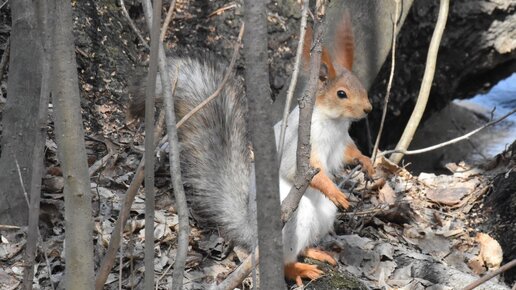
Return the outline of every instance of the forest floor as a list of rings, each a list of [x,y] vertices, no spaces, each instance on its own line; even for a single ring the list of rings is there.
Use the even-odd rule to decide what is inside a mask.
[[[336,267],[321,265],[329,274],[315,282],[305,281],[308,289],[456,289],[477,279],[479,275],[500,265],[497,240],[505,241],[502,245],[512,250],[510,257],[515,258],[513,220],[502,219],[494,206],[485,206],[485,201],[495,194],[497,184],[503,187],[503,179],[516,180],[513,169],[516,165],[516,148],[512,147],[481,168],[463,163],[449,163],[446,174],[421,173],[416,175],[381,158],[377,160],[379,174],[386,182],[365,185],[363,174],[349,170],[341,177],[342,187],[351,194],[352,208],[349,212],[342,212],[335,224],[335,231],[318,245],[331,252],[339,261]],[[115,1],[74,1],[76,42],[86,143],[91,176],[93,199],[95,262],[99,266],[107,247],[127,189],[142,156],[144,138],[141,123],[128,121],[126,117],[127,91],[133,77],[143,70],[149,54],[138,41]],[[177,0],[175,18],[170,26],[166,44],[169,50],[184,53],[209,51],[226,58],[231,54],[242,16],[242,7],[235,3],[221,0],[211,1],[197,1]],[[64,275],[64,220],[63,179],[59,165],[52,123],[50,123],[45,156],[46,174],[43,181],[40,223],[42,239],[35,267],[34,289],[61,289]],[[203,289],[206,283],[222,281],[247,255],[237,247],[232,252],[229,244],[220,237],[217,230],[207,228],[191,217],[190,244],[185,275],[185,289]],[[171,281],[171,269],[176,255],[177,219],[165,154],[161,155],[156,165],[155,273],[157,289],[167,289]],[[286,85],[292,66],[297,40],[299,12],[287,5],[286,0],[270,3],[268,13],[271,86],[275,95]],[[123,289],[140,289],[143,281],[144,205],[145,196],[142,187],[131,208],[131,214],[123,234],[123,247],[104,289],[118,289],[120,283]],[[23,251],[26,240],[26,228],[0,228],[0,289],[19,289],[24,268]],[[137,25],[146,36],[142,12],[136,0],[127,0],[126,5]],[[512,282],[515,278],[514,273],[478,289],[510,289],[503,281]],[[251,288],[252,279],[247,278],[242,288]],[[8,32],[8,27],[0,26],[0,36]],[[240,59],[237,71],[243,72]],[[1,88],[5,94],[5,80]]]

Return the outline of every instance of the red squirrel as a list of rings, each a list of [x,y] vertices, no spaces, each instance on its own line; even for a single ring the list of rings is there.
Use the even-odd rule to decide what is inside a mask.
[[[348,208],[350,203],[334,182],[332,176],[340,172],[345,164],[360,163],[367,174],[371,177],[375,172],[371,160],[359,151],[348,133],[351,122],[364,118],[372,109],[365,88],[352,72],[354,49],[354,42],[349,14],[345,13],[337,27],[334,42],[334,57],[330,56],[327,47],[323,47],[318,87],[312,120],[311,135],[311,148],[310,165],[321,170],[312,180],[291,220],[287,222],[283,231],[285,266],[285,273],[288,278],[295,281],[298,285],[302,284],[302,278],[316,279],[322,275],[322,271],[315,266],[298,262],[297,257],[301,255],[335,265],[336,261],[330,254],[308,247],[330,232],[337,212],[337,207]],[[280,192],[282,201],[289,192],[294,180],[295,171],[298,121],[299,111],[297,106],[289,116],[283,155],[280,171]],[[304,71],[308,69],[312,39],[312,31],[309,27],[303,49]],[[277,140],[281,123],[275,125]]]
[[[353,58],[353,39],[349,16],[345,16],[339,25],[335,42],[335,56],[330,56],[327,47],[323,49],[321,70],[312,122],[311,137],[312,149],[310,161],[312,166],[320,168],[320,172],[315,176],[292,218],[286,224],[283,230],[285,273],[287,278],[302,284],[302,278],[316,279],[324,273],[315,266],[297,262],[298,255],[303,255],[335,265],[336,261],[331,255],[315,248],[309,248],[332,229],[338,206],[348,208],[348,201],[331,177],[346,164],[360,162],[368,175],[374,175],[374,170],[370,160],[360,153],[347,131],[351,122],[363,118],[372,108],[365,90],[358,79],[351,73]],[[178,129],[180,142],[183,179],[189,191],[188,198],[194,210],[205,222],[216,226],[225,237],[250,250],[257,245],[256,212],[251,209],[249,194],[254,190],[252,175],[251,145],[247,131],[247,103],[242,81],[233,73],[217,98],[205,106]],[[227,65],[217,57],[211,55],[169,56],[167,67],[172,74],[178,69],[178,78],[175,93],[176,118],[181,118],[215,91],[221,82]],[[290,113],[280,174],[280,192],[282,200],[289,193],[295,173],[295,161],[297,137],[298,109]],[[138,87],[128,110],[134,117],[144,112],[144,88]],[[304,70],[308,67],[312,34],[309,28],[304,47]],[[157,85],[159,95],[161,84],[159,79]],[[277,124],[275,130],[282,124]]]

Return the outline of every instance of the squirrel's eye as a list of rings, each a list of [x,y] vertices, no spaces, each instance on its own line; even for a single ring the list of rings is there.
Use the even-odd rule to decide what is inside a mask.
[[[342,90],[338,90],[340,91],[337,91],[337,94],[338,98],[342,99],[347,98],[347,94]]]

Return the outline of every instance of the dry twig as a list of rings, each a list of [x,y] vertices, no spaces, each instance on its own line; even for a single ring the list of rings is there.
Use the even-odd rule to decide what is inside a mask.
[[[178,245],[173,274],[173,279],[172,289],[181,289],[183,285],[183,274],[185,266],[188,247],[188,236],[189,232],[188,211],[181,174],[179,155],[179,149],[177,133],[175,112],[171,86],[170,82],[165,80],[170,80],[167,68],[165,52],[162,44],[159,44],[158,63],[160,75],[162,82],[163,97],[165,105],[165,109],[166,123],[168,135],[168,139],[170,146],[169,156],[172,184],[174,189],[173,193],[176,201],[176,208],[178,215],[179,222]],[[142,1],[145,16],[148,26],[151,27],[152,19],[152,4],[149,0]]]
[[[278,159],[280,166],[281,163],[285,138],[285,134],[286,128],[288,124],[288,117],[293,96],[297,81],[300,68],[301,59],[306,30],[308,12],[309,0],[303,0],[302,15],[300,27],[300,34],[299,39],[294,66],[294,70],[291,81],[288,88],[287,93],[286,101],[283,114],[278,150]]]
[[[463,290],[471,290],[475,288],[489,280],[498,275],[516,266],[516,258],[508,263],[502,266],[498,269],[489,273],[477,280],[470,284],[466,286]]]
[[[91,178],[100,168],[106,164],[107,160],[108,160],[113,156],[113,152],[108,152],[108,154],[107,154],[100,159],[96,161],[93,165],[89,167],[89,174]]]
[[[154,128],[155,104],[154,95],[156,88],[156,83],[158,67],[158,54],[160,42],[160,34],[159,25],[161,17],[161,12],[162,0],[155,0],[153,10],[152,25],[148,25],[151,32],[151,45],[149,71],[147,80],[145,106],[145,192],[145,243],[144,264],[145,268],[144,285],[144,289],[149,290],[153,290],[154,286],[154,220],[155,212],[154,208],[155,204],[154,155],[154,140],[153,132]]]
[[[6,47],[0,61],[0,82],[3,78],[3,76],[9,59],[10,49],[10,38],[8,38],[6,42]],[[7,2],[8,1],[4,2],[7,3]]]
[[[256,265],[252,261],[258,261],[259,257],[259,251],[257,246],[250,255],[239,265],[237,269],[232,272],[226,279],[214,288],[216,290],[228,290],[237,288],[242,282],[250,273]]]
[[[21,227],[12,225],[0,225],[0,230],[17,230],[21,229]]]
[[[0,5],[0,9],[2,9],[9,1],[10,0],[5,0],[5,2],[4,2]]]
[[[395,68],[395,52],[396,46],[397,24],[398,20],[400,11],[399,10],[399,6],[400,0],[394,0],[396,5],[395,6],[395,13],[393,21],[392,41],[391,56],[391,68],[385,98],[381,121],[379,129],[373,150],[372,159],[373,165],[375,164],[376,158],[377,153],[383,129],[386,116],[393,79]]]
[[[39,216],[39,204],[40,198],[37,199],[37,210],[34,210],[34,205],[29,201],[28,194],[25,189],[23,179],[20,168],[19,164],[16,158],[15,159],[16,166],[19,179],[26,202],[29,209],[34,211],[37,218],[36,221],[36,225],[31,227],[30,230],[33,230],[36,235],[28,238],[27,246],[28,248],[30,243],[33,243],[33,249],[27,249],[27,253],[25,257],[29,263],[28,268],[33,268],[34,257],[35,255],[37,242],[41,243],[42,251],[44,256],[51,286],[55,290],[55,286],[50,277],[51,273],[51,269],[49,260],[47,254],[47,250],[44,246],[42,242],[42,237],[38,226]],[[24,289],[32,289],[32,279],[34,274],[33,270],[26,270],[24,273]],[[30,215],[29,219],[35,220],[34,215]],[[34,203],[34,201],[30,200]]]
[[[217,9],[208,15],[209,18],[213,17],[213,16],[222,14],[225,11],[236,7],[236,3],[231,3],[229,4],[218,9]]]
[[[134,200],[140,186],[144,179],[144,159],[143,157],[135,172],[135,174],[131,183],[125,194],[125,197],[111,236],[108,248],[101,263],[101,265],[97,273],[95,284],[95,290],[102,290],[109,274],[113,266],[122,236],[120,230],[126,223],[129,216],[131,206]],[[161,111],[155,126],[154,135],[154,139],[157,140],[162,133],[165,120],[164,112]],[[176,86],[177,78],[175,78],[172,88],[172,94],[174,93]]]
[[[400,153],[406,155],[412,155],[419,154],[427,152],[434,150],[453,144],[466,139],[486,128],[496,124],[507,118],[509,116],[516,113],[516,109],[513,110],[496,120],[491,121],[480,127],[464,135],[445,142],[441,143],[428,147],[420,149],[414,150],[391,150],[385,151],[380,154],[382,156],[389,154],[396,153]]]
[[[294,179],[294,186],[282,203],[282,219],[286,222],[297,208],[306,188],[299,190],[308,180],[308,184],[316,173],[310,165],[309,161],[311,153],[310,139],[312,115],[315,102],[315,96],[317,89],[319,73],[321,63],[322,43],[321,39],[324,33],[324,26],[321,20],[314,20],[315,29],[313,40],[308,83],[306,90],[302,97],[298,99],[299,107],[299,114],[298,137],[296,157],[296,175]]]
[[[440,0],[440,4],[438,18],[430,44],[427,57],[424,75],[416,104],[411,116],[403,133],[396,147],[396,150],[406,150],[410,144],[423,115],[429,96],[435,71],[437,55],[440,43],[447,19],[449,7],[449,0]],[[389,157],[393,163],[398,164],[404,155],[401,153],[396,153]]]
[[[161,29],[160,40],[162,42],[164,41],[168,27],[172,19],[173,14],[176,3],[176,0],[172,0],[172,1],[170,4],[166,17],[164,21]]]
[[[130,16],[126,8],[124,0],[119,0],[119,3],[121,7],[123,14],[126,18],[131,28],[135,33],[144,47],[149,50],[150,50],[150,48],[147,42],[142,35],[139,29],[138,29],[133,21]]]

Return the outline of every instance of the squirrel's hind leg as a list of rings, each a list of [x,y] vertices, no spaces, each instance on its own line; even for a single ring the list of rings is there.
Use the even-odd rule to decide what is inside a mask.
[[[314,248],[308,248],[301,254],[305,257],[313,259],[318,261],[325,262],[333,266],[337,264],[336,260],[328,253],[322,250],[321,250]]]
[[[316,265],[312,265],[298,262],[293,262],[295,263],[290,263],[285,265],[285,276],[287,279],[295,281],[298,286],[303,286],[302,278],[307,278],[313,280],[320,278],[324,273],[322,270],[318,269]]]

